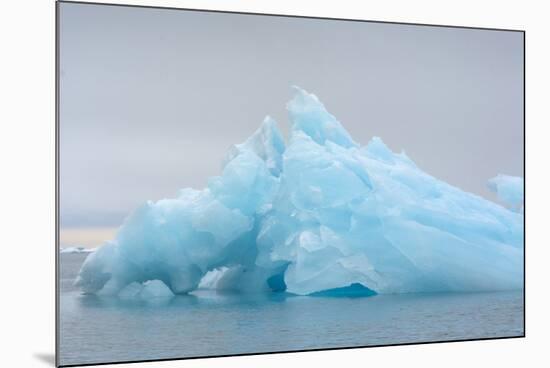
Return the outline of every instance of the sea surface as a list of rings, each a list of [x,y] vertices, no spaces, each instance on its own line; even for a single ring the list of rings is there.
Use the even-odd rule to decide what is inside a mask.
[[[282,293],[248,296],[208,292],[146,302],[128,301],[83,294],[72,285],[80,267],[87,254],[60,254],[59,357],[61,365],[174,358],[250,353],[376,345],[498,337],[523,336],[523,291],[476,293],[427,293],[375,296],[354,298],[340,297],[312,297],[292,296]]]

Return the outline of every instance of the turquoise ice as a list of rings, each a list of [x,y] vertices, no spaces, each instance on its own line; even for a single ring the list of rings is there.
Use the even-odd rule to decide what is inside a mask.
[[[507,204],[510,208],[521,212],[523,211],[524,193],[524,187],[523,178],[500,174],[488,181],[488,185],[489,189],[496,193],[500,200]]]
[[[425,173],[404,153],[394,153],[376,136],[364,147],[356,143],[338,120],[328,112],[315,95],[294,87],[294,97],[287,106],[292,127],[287,145],[274,120],[267,117],[256,132],[243,143],[230,148],[221,175],[211,179],[204,190],[183,189],[176,198],[145,203],[126,219],[115,237],[87,257],[76,283],[84,292],[105,295],[159,295],[188,293],[200,288],[242,292],[263,292],[284,291],[300,295],[321,294],[345,295],[363,290],[364,294],[448,291],[476,291],[521,289],[523,285],[523,212],[517,210],[523,203],[523,179],[499,176],[488,185],[512,205],[507,208],[452,186]]]

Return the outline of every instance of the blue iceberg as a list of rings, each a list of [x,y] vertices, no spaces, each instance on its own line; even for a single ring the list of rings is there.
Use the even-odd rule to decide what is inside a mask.
[[[176,198],[145,203],[125,220],[115,238],[88,256],[75,283],[86,293],[127,296],[144,293],[143,286],[152,280],[165,287],[155,289],[162,295],[188,293],[201,288],[242,292],[261,292],[282,291],[302,295],[331,295],[451,291],[474,291],[520,289],[523,285],[523,214],[456,188],[425,173],[404,153],[394,153],[376,136],[364,147],[356,143],[338,120],[328,112],[316,96],[296,87],[294,97],[287,106],[292,127],[287,145],[273,119],[267,117],[256,132],[243,143],[236,145],[229,150],[220,176],[212,177],[204,190],[182,189]],[[497,180],[494,188],[515,203],[523,197]]]
[[[488,185],[489,189],[496,193],[499,199],[509,206],[513,210],[520,212],[523,212],[524,194],[524,185],[523,178],[500,174],[488,181]]]

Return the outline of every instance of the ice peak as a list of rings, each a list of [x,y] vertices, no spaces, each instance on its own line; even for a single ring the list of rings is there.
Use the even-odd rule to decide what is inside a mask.
[[[287,108],[291,124],[292,132],[300,131],[311,137],[317,143],[323,145],[327,140],[346,148],[358,146],[336,118],[327,111],[321,101],[313,94],[309,93],[297,86],[292,86],[294,94],[293,98],[287,103]]]
[[[277,125],[276,121],[267,115],[258,129],[244,142],[233,146],[229,151],[224,163],[224,166],[239,154],[245,151],[249,151],[254,153],[265,162],[266,166],[273,175],[278,176],[282,168],[282,155],[285,149],[285,145],[283,137]]]
[[[365,150],[370,157],[387,163],[392,163],[395,161],[393,160],[394,154],[387,146],[380,137],[374,136],[367,145]]]

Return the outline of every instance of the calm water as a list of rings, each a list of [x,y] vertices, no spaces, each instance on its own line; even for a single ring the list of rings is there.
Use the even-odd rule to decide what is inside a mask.
[[[195,296],[178,296],[171,299],[152,302],[123,302],[116,299],[82,295],[71,284],[87,254],[63,254],[60,258],[60,362],[65,365],[72,364],[201,356],[353,346],[357,346],[523,335],[523,292],[453,293],[390,295],[359,298],[295,297],[278,294],[251,297],[205,293]]]

